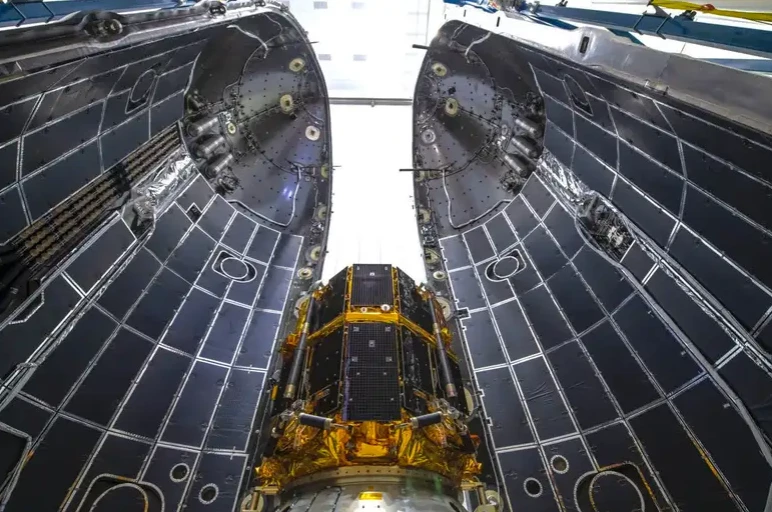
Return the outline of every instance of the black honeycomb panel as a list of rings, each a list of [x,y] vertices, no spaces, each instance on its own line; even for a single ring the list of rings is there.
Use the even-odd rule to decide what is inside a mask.
[[[699,233],[737,264],[745,269],[760,282],[772,290],[772,272],[766,262],[772,259],[772,236],[757,228],[735,213],[693,187],[689,187],[684,215],[684,220],[691,228]],[[753,200],[749,197],[743,199],[741,203]],[[745,287],[751,287],[750,283],[745,283]]]
[[[84,315],[75,326],[38,368],[24,387],[24,391],[41,400],[53,406],[59,406],[67,393],[86,369],[88,365],[97,355],[117,326],[111,319],[97,309],[92,307]]]
[[[677,173],[682,174],[682,169],[677,140],[671,135],[644,123],[625,112],[617,109],[611,109],[620,138],[644,152],[652,158]],[[625,145],[620,143],[620,153]]]
[[[239,485],[247,460],[247,456],[233,456],[225,454],[203,453],[196,468],[196,472],[187,495],[187,501],[183,506],[186,511],[195,512],[209,512],[213,506],[223,510],[232,510],[239,498]],[[217,491],[213,501],[208,503],[201,499],[202,491],[209,486],[213,486]]]
[[[646,252],[639,243],[633,242],[621,260],[621,264],[635,276],[639,282],[643,282],[645,278],[652,269],[654,262],[650,256]]]
[[[100,143],[102,151],[102,162],[104,170],[109,170],[113,165],[117,164],[138,147],[144,143],[149,139],[149,113],[145,112],[137,115],[100,138]]]
[[[718,479],[714,469],[707,464],[702,455],[694,445],[670,409],[665,405],[660,405],[632,419],[630,423],[641,442],[643,448],[654,464],[660,476],[681,510],[735,510],[731,497]],[[678,466],[670,463],[674,460],[679,460]]]
[[[245,332],[243,340],[236,361],[236,365],[259,368],[266,368],[269,361],[280,324],[281,315],[273,312],[258,311],[256,310],[252,312],[250,323]]]
[[[199,273],[203,268],[211,253],[214,250],[216,243],[199,228],[194,227],[180,244],[173,252],[168,262],[168,267],[174,271],[190,283],[194,283]]]
[[[5,106],[0,109],[0,144],[8,141],[18,136],[24,128],[26,122],[37,103],[37,98],[30,98],[19,103]],[[10,100],[7,96],[1,95],[3,102]],[[29,94],[28,90],[23,95]]]
[[[60,416],[56,419],[35,451],[34,456],[26,463],[15,488],[8,501],[6,511],[13,512],[29,510],[29,504],[34,503],[43,510],[56,510],[67,496],[83,465],[100,439],[100,431],[84,424]],[[44,479],[47,483],[45,493],[40,492],[39,482]],[[57,471],[51,472],[52,465],[56,467]]]
[[[490,314],[487,310],[472,313],[469,318],[462,321],[465,332],[464,334],[471,357],[471,363],[476,368],[481,368],[498,364],[505,363],[506,361],[501,345],[493,324]]]
[[[521,193],[538,217],[543,218],[555,202],[555,198],[553,195],[536,175],[533,175],[527,182],[523,188]]]
[[[619,152],[620,160],[619,167],[621,174],[646,193],[648,197],[656,201],[675,216],[679,215],[684,183],[681,177],[661,167],[647,157],[626,144],[620,144]]]
[[[232,369],[217,407],[205,446],[210,449],[218,449],[240,451],[244,451],[252,429],[258,401],[263,390],[264,372]]]
[[[152,344],[122,327],[110,342],[84,380],[64,407],[66,411],[102,425],[107,425],[142,367],[152,348]]]
[[[184,89],[188,82],[191,73],[192,65],[185,65],[158,77],[154,93],[153,100],[156,102],[164,99],[171,95]]]
[[[766,141],[766,145],[755,144],[750,141],[759,138],[758,133],[748,129],[737,123],[731,123],[732,131],[727,130],[725,125],[714,124],[684,113],[679,110],[664,105],[663,110],[668,120],[679,137],[693,145],[707,150],[713,155],[742,169],[748,173],[770,184],[770,180],[766,164],[772,157],[772,150],[769,146],[770,142]],[[721,144],[715,144],[717,140],[721,140]],[[727,124],[725,119],[719,122]],[[740,135],[740,131],[747,134]]]
[[[146,247],[161,261],[165,261],[173,251],[183,236],[189,228],[191,223],[183,211],[175,207],[170,207],[155,224],[155,229],[151,237],[146,243]]]
[[[483,293],[480,287],[481,284],[477,278],[473,268],[469,268],[456,271],[449,274],[450,281],[455,299],[458,301],[458,307],[462,308],[477,309],[485,306],[485,301],[483,297]]]
[[[571,339],[573,335],[545,286],[536,288],[522,296],[521,303],[524,311],[543,349],[547,350]]]
[[[635,351],[666,393],[672,392],[680,386],[686,383],[700,373],[700,369],[683,345],[665,326],[639,295],[634,295],[614,316],[615,320]]]
[[[397,367],[398,363],[397,331],[398,327],[394,324],[378,323],[353,323],[348,325],[348,338],[346,348],[346,364],[347,368],[376,367]]]
[[[199,346],[206,335],[208,328],[213,322],[218,310],[219,300],[199,289],[194,288],[183,303],[161,341],[166,345],[192,355],[196,354]]]
[[[182,93],[179,93],[150,108],[150,135],[152,137],[159,133],[169,126],[176,123],[184,113],[184,97]]]
[[[566,133],[570,135],[574,135],[574,116],[572,110],[568,107],[549,96],[545,96],[544,100],[547,118],[558,126]]]
[[[647,199],[630,185],[618,179],[611,196],[615,204],[632,222],[636,224],[661,247],[665,247],[676,221]]]
[[[582,340],[592,361],[603,377],[623,412],[629,412],[661,398],[641,367],[617,333],[608,322],[604,322],[583,336]]]
[[[485,225],[487,231],[499,255],[505,250],[513,245],[518,241],[512,228],[507,221],[503,213],[499,213],[490,219]]]
[[[736,345],[729,336],[714,319],[709,316],[674,280],[663,271],[658,269],[651,277],[647,283],[647,288],[664,311],[689,338],[710,362],[714,362]]]
[[[562,436],[576,431],[568,411],[561,397],[556,383],[544,359],[539,357],[514,365],[513,369],[519,383],[525,403],[530,413],[531,419],[540,439],[544,440]]]
[[[401,402],[398,370],[395,362],[394,366],[384,367],[364,367],[360,366],[348,368],[344,389],[343,398],[344,402],[343,417],[349,421],[395,421],[401,418]]]
[[[433,325],[431,313],[431,303],[424,300],[418,291],[415,282],[406,274],[401,269],[397,269],[398,276],[400,303],[400,313],[423,329],[429,333],[433,333]]]
[[[538,223],[535,217],[522,198],[518,194],[505,209],[504,212],[513,225],[518,236],[521,240],[530,233]]]
[[[660,112],[657,106],[652,99],[628,89],[619,86],[607,80],[592,75],[591,80],[599,94],[611,105],[617,107],[611,110],[615,115],[622,110],[630,113],[641,119],[662,129],[670,132],[670,125]]]
[[[500,333],[510,361],[515,361],[539,352],[539,348],[522,312],[518,301],[510,301],[497,306],[491,309]]]
[[[87,293],[96,283],[116,262],[120,260],[123,254],[134,241],[132,234],[123,222],[117,222],[110,227],[93,242],[80,256],[67,267],[67,274]]]
[[[22,175],[25,176],[44,165],[51,163],[55,159],[85,143],[97,135],[102,112],[101,106],[90,106],[71,116],[57,121],[57,122],[24,137],[24,143],[25,149],[22,161]]]
[[[610,399],[605,391],[598,375],[578,343],[572,342],[562,346],[551,352],[547,356],[560,386],[564,391],[566,399],[576,418],[580,428],[587,429],[609,422],[617,417],[616,411]]]
[[[713,383],[706,379],[675,398],[674,402],[687,424],[696,434],[729,482],[733,491],[738,494],[749,510],[763,510],[767,499],[772,470],[759,451],[759,447],[744,420],[733,407],[728,407],[729,403],[725,396],[720,393]],[[737,453],[742,453],[744,457],[737,457]]]
[[[558,304],[563,310],[567,318],[576,333],[580,334],[602,319],[605,316],[571,265],[567,265],[551,278],[547,282]]]
[[[16,181],[16,162],[18,150],[18,141],[14,141],[13,143],[7,144],[0,148],[0,189],[4,188]]]
[[[315,341],[311,353],[311,361],[309,374],[308,376],[309,394],[313,395],[329,385],[336,385],[340,381],[342,364],[343,348],[343,329],[339,328],[331,333]]]
[[[581,180],[591,189],[605,196],[610,196],[615,175],[613,171],[604,166],[596,157],[580,146],[577,146],[575,152],[573,161],[572,170],[577,177]]]
[[[740,352],[720,368],[720,374],[735,393],[742,398],[749,412],[764,433],[768,436],[772,435],[772,407],[768,398],[772,395],[772,376],[745,352]]]
[[[482,226],[463,233],[463,237],[471,255],[473,261],[476,263],[483,261],[495,256],[495,252]]]
[[[466,266],[470,264],[469,256],[462,237],[460,236],[452,236],[439,241],[447,266],[449,270]]]
[[[550,237],[546,229],[539,226],[523,240],[523,245],[529,255],[531,260],[539,272],[543,279],[548,279],[564,266],[568,261],[552,237]]]
[[[582,239],[578,232],[574,217],[567,212],[563,207],[558,205],[552,209],[544,221],[546,227],[556,240],[561,249],[570,260],[578,251],[584,244]]]
[[[178,508],[184,493],[194,474],[192,472],[199,457],[199,452],[161,446],[158,446],[150,456],[148,466],[144,476],[144,480],[157,486],[163,492],[165,505],[173,510]],[[181,467],[187,467],[190,473],[186,479],[176,482],[169,477],[174,467],[179,465]]]
[[[140,296],[142,292],[159,270],[161,265],[146,249],[142,249],[135,255],[124,269],[112,282],[98,300],[99,305],[117,318],[121,319]]]
[[[149,287],[146,293],[140,300],[135,308],[126,321],[129,326],[133,327],[144,334],[154,339],[159,339],[166,326],[172,319],[174,314],[185,298],[190,288],[189,284],[168,269],[164,269]]]
[[[630,284],[622,274],[610,263],[590,247],[584,247],[577,255],[572,262],[599,301],[607,311],[612,311],[626,298],[631,294],[633,290]]]
[[[218,312],[200,352],[201,357],[229,364],[233,359],[249,315],[249,309],[225,301]]]
[[[673,241],[670,252],[675,259],[682,265],[717,299],[748,329],[752,328],[759,319],[767,310],[772,301],[772,297],[757,285],[743,275],[728,262],[712,250],[700,239],[682,227],[678,231]]]
[[[141,377],[118,417],[115,426],[120,430],[148,438],[154,438],[161,428],[165,416],[191,363],[190,357],[159,348],[148,361]]]
[[[433,394],[432,366],[430,352],[431,349],[427,343],[403,326],[401,335],[402,341],[402,364],[403,380],[413,388],[420,390],[429,395]]]
[[[22,182],[21,186],[25,196],[30,214],[33,220],[38,219],[51,209],[64,201],[99,175],[100,171],[99,164],[100,159],[98,146],[96,142],[91,142]]]
[[[618,160],[618,144],[616,136],[605,131],[582,116],[576,114],[575,119],[577,135],[577,141],[612,169],[616,169]],[[577,147],[574,159],[574,169],[576,172],[577,166],[577,156],[581,148]]]
[[[732,206],[768,229],[772,229],[772,214],[769,210],[767,204],[772,194],[772,185],[751,177],[738,171],[707,153],[684,144],[683,150],[689,181],[727,204]]]
[[[394,291],[390,265],[355,265],[351,289],[351,307],[366,306],[379,306],[384,304],[391,305],[394,301]]]
[[[5,378],[10,371],[29,357],[76,305],[79,299],[75,291],[61,276],[51,282],[43,292],[42,304],[31,316],[19,314],[16,319],[17,323],[10,324],[0,332],[0,378]],[[25,340],[21,344],[18,340]]]
[[[316,324],[316,328],[322,327],[339,315],[343,313],[345,296],[346,292],[348,267],[343,270],[331,278],[328,283],[330,289],[325,295],[321,302],[318,320]]]
[[[497,454],[499,460],[509,500],[514,511],[518,503],[526,503],[533,504],[534,510],[548,512],[560,510],[557,503],[538,448],[530,448],[509,452]],[[532,479],[538,482],[538,486],[533,489],[539,493],[528,494],[526,490],[526,479]]]
[[[170,414],[168,421],[161,437],[162,441],[195,447],[201,446],[207,432],[209,421],[215,408],[221,392],[226,380],[228,369],[224,367],[197,360],[190,370],[190,373],[179,392],[179,396]]]
[[[571,168],[575,145],[574,140],[569,137],[565,134],[559,131],[555,124],[547,122],[544,141],[544,147],[557,158],[558,161],[567,168]]]
[[[517,398],[517,392],[508,367],[504,367],[476,373],[479,389],[483,392],[482,401],[486,415],[491,419],[491,430],[495,447],[499,448],[521,444],[532,443],[534,440],[523,405],[522,401]]]

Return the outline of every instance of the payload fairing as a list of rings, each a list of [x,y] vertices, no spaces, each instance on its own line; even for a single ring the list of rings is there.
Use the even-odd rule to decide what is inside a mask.
[[[481,511],[764,510],[772,481],[769,414],[772,293],[771,189],[772,115],[767,78],[651,50],[594,29],[563,30],[508,18],[493,32],[474,14],[445,23],[426,51],[414,97],[414,191],[417,221],[429,282],[422,285],[391,264],[353,263],[326,283],[319,282],[327,244],[332,172],[329,100],[319,64],[303,30],[284,7],[261,2],[236,1],[133,14],[79,13],[60,22],[3,32],[0,42],[0,409],[0,510],[14,511],[354,511]]]

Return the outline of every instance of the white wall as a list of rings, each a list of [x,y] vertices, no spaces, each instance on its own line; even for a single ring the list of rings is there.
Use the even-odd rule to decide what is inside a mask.
[[[412,172],[399,172],[399,168],[412,168],[412,106],[379,106],[331,105],[333,164],[333,194],[327,257],[324,264],[323,279],[327,280],[344,267],[354,263],[384,263],[396,265],[420,283],[426,281],[414,210]]]

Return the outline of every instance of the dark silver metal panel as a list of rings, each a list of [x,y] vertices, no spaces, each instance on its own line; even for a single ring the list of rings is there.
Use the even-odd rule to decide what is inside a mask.
[[[772,154],[768,110],[749,113],[745,99],[714,95],[690,73],[701,67],[714,80],[720,80],[720,68],[625,45],[589,28],[570,32],[508,20],[519,28],[509,37],[456,21],[445,24],[429,49],[417,83],[414,110],[414,167],[416,207],[431,211],[431,225],[418,224],[423,246],[442,250],[442,262],[427,264],[432,285],[451,300],[464,327],[462,348],[492,428],[483,430],[497,456],[499,475],[487,481],[506,491],[513,510],[584,510],[611,500],[617,507],[742,510],[763,509],[772,481],[766,399],[772,380],[768,337],[772,299],[767,252],[772,243],[766,215],[772,182],[757,164]],[[505,203],[464,225],[456,223],[447,203],[478,197],[499,197],[502,181],[491,177],[506,154],[528,155],[509,141],[513,125],[540,153],[522,179],[511,178]],[[442,124],[434,139],[462,141],[481,121],[494,135],[479,145],[427,145],[426,127],[444,116],[447,98],[457,99],[461,110],[491,96],[502,111],[466,124]],[[563,454],[587,469],[567,479],[549,465],[548,454],[566,435],[582,448]],[[606,205],[623,227],[601,236],[602,224],[585,221],[590,197]],[[441,188],[457,170],[451,163],[471,160],[483,167],[467,187]],[[735,80],[762,98],[769,87],[763,78],[728,71],[722,79],[728,89]],[[505,280],[490,280],[491,272],[512,257],[523,260]],[[425,84],[437,81],[437,62],[444,81],[457,74],[456,88],[432,92]],[[489,75],[496,85],[471,101],[466,98]],[[524,487],[528,475],[540,480],[542,494],[530,497]],[[450,66],[460,57],[485,73],[463,73],[465,66]],[[715,411],[723,442],[711,431],[710,410]],[[741,462],[747,456],[756,476],[742,476]],[[501,344],[501,359],[482,358],[491,348]],[[491,329],[468,328],[491,314]],[[604,250],[604,245],[626,244],[622,254]],[[435,148],[433,165],[425,165],[426,147]],[[579,51],[582,36],[591,38],[586,56]],[[525,39],[539,35],[545,45],[537,48]],[[526,131],[522,117],[537,125]],[[434,111],[425,107],[432,100],[440,106]]]
[[[308,248],[319,245],[324,256],[330,195],[331,161],[326,90],[309,43],[293,18],[282,9],[238,3],[222,16],[212,16],[204,4],[179,11],[125,15],[123,36],[95,45],[69,21],[5,36],[0,59],[25,72],[5,78],[0,86],[0,214],[3,218],[0,242],[12,238],[0,261],[7,262],[7,249],[17,250],[21,230],[40,217],[52,228],[79,230],[78,244],[60,248],[57,263],[45,269],[17,267],[30,274],[29,299],[4,312],[0,320],[0,420],[4,427],[0,462],[0,492],[10,497],[5,510],[135,510],[233,510],[250,476],[256,435],[264,419],[266,375],[274,363],[274,345],[293,322],[291,307],[312,282],[296,278],[299,268],[308,266],[318,279],[323,259],[307,260]],[[166,170],[189,156],[200,170],[154,204],[148,217],[138,218],[142,188],[126,180],[130,162],[148,158],[136,150],[152,138],[170,147],[155,147],[164,158],[147,171],[148,181],[167,178]],[[231,172],[257,172],[255,181],[240,175],[238,189],[229,191],[203,158],[198,160],[200,140],[188,136],[187,124],[216,115],[216,127],[227,140],[219,150],[237,155]],[[74,206],[83,213],[98,205],[97,222],[67,225],[55,208],[103,178],[122,190],[118,201],[102,206],[85,201]],[[247,108],[276,101],[285,91],[280,79],[291,75],[299,79],[297,103],[304,116],[282,116],[283,136],[265,137],[277,127],[275,113],[247,112]],[[288,177],[301,185],[273,190],[261,183]],[[302,55],[305,72],[290,71],[290,62]],[[241,52],[222,51],[236,34]],[[308,123],[321,129],[315,141],[305,136]],[[255,169],[268,155],[275,163]],[[57,32],[57,44],[50,44],[51,31]],[[275,203],[280,213],[267,214]],[[6,477],[18,472],[18,483]],[[232,96],[234,82],[242,89]]]

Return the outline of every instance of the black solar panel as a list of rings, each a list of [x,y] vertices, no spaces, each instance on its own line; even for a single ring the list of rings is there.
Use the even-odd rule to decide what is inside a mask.
[[[351,300],[351,306],[379,306],[385,304],[393,305],[394,297],[394,293],[390,265],[361,265],[354,266]]]
[[[345,400],[344,418],[353,421],[391,421],[400,419],[400,403],[398,370],[396,366],[377,368],[363,367],[349,368],[349,371],[344,394]]]

